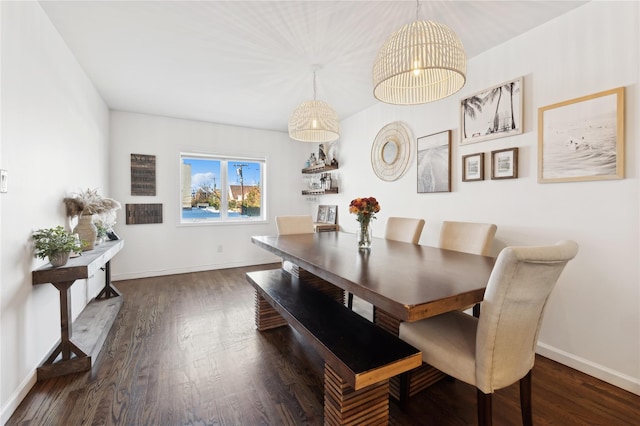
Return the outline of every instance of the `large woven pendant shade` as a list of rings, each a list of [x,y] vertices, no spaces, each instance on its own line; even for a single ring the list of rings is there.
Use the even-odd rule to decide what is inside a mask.
[[[303,102],[296,107],[289,119],[288,126],[289,135],[292,139],[305,142],[330,142],[339,138],[339,122],[337,114],[328,103],[316,100],[316,91],[315,70],[314,73],[314,100]]]
[[[390,36],[377,55],[373,69],[374,97],[385,103],[404,105],[414,105],[438,100],[454,94],[464,86],[466,79],[466,57],[462,43],[451,29],[445,25],[431,21],[418,20],[406,25]]]

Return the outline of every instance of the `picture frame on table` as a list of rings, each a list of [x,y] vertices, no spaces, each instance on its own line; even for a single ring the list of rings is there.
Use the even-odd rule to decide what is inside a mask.
[[[512,148],[497,150],[491,152],[491,160],[492,164],[491,171],[491,180],[502,179],[514,179],[518,177],[518,153],[519,149],[517,148]]]
[[[441,132],[422,137],[417,139],[417,193],[451,192],[451,129]]]
[[[337,205],[328,205],[327,208],[326,223],[329,224],[336,224],[337,216]]]
[[[475,93],[465,98],[460,101],[460,144],[462,145],[520,134],[523,132],[523,77],[518,77]]]
[[[484,152],[477,153],[463,156],[462,159],[462,181],[465,182],[481,181],[484,180]]]
[[[600,180],[624,179],[624,158],[625,154],[624,127],[624,86],[609,90],[538,108],[538,183],[559,182],[570,182]]]
[[[326,205],[319,205],[318,208],[317,212],[316,223],[326,223],[327,214],[328,206]]]

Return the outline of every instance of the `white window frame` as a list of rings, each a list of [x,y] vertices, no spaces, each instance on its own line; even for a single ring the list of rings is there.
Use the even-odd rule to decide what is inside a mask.
[[[180,170],[178,206],[178,219],[179,225],[189,226],[216,225],[237,225],[263,223],[267,223],[267,156],[257,157],[220,155],[200,152],[180,152],[179,159],[179,170]],[[182,166],[184,159],[190,159],[220,161],[220,202],[221,206],[220,211],[220,217],[213,219],[184,219],[182,216],[182,191],[183,185]],[[228,177],[228,164],[235,162],[243,162],[260,163],[260,193],[261,201],[260,216],[242,218],[242,217],[228,217],[228,191],[230,183]]]

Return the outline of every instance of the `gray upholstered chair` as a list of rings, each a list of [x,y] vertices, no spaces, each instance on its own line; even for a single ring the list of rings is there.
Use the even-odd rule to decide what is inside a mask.
[[[500,252],[488,283],[482,304],[482,314],[479,319],[457,311],[410,323],[406,322],[401,323],[399,333],[401,338],[422,351],[423,361],[453,377],[477,387],[478,420],[480,425],[490,425],[492,417],[491,396],[494,391],[520,381],[520,393],[523,424],[532,425],[531,398],[531,370],[534,364],[537,341],[547,300],[567,262],[577,254],[578,245],[571,241],[562,241],[552,246],[508,247]]]
[[[441,229],[439,247],[446,249],[486,256],[490,256],[494,238],[497,228],[496,224],[466,222],[444,221]],[[479,318],[480,312],[480,308],[478,304],[473,307],[473,315]]]
[[[439,244],[441,248],[486,256],[490,254],[494,238],[497,228],[495,224],[482,223],[462,222],[444,221],[441,230]]]
[[[388,217],[387,224],[385,230],[385,239],[390,240],[411,243],[417,245],[421,236],[425,223],[424,219],[409,218],[403,217]],[[348,293],[348,297],[347,306],[351,309],[353,305],[353,294]]]
[[[277,216],[275,217],[278,234],[279,235],[297,234],[314,233],[313,219],[311,215],[292,215],[290,216]]]

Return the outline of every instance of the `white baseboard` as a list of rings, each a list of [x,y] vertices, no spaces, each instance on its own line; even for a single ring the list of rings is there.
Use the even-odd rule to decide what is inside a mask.
[[[37,380],[37,371],[34,369],[17,388],[7,401],[7,402],[2,408],[0,414],[0,424],[5,425],[11,416],[31,389],[35,384]]]
[[[640,378],[635,378],[582,358],[546,344],[539,342],[537,346],[537,353],[541,355],[594,377],[635,394],[640,396]]]

